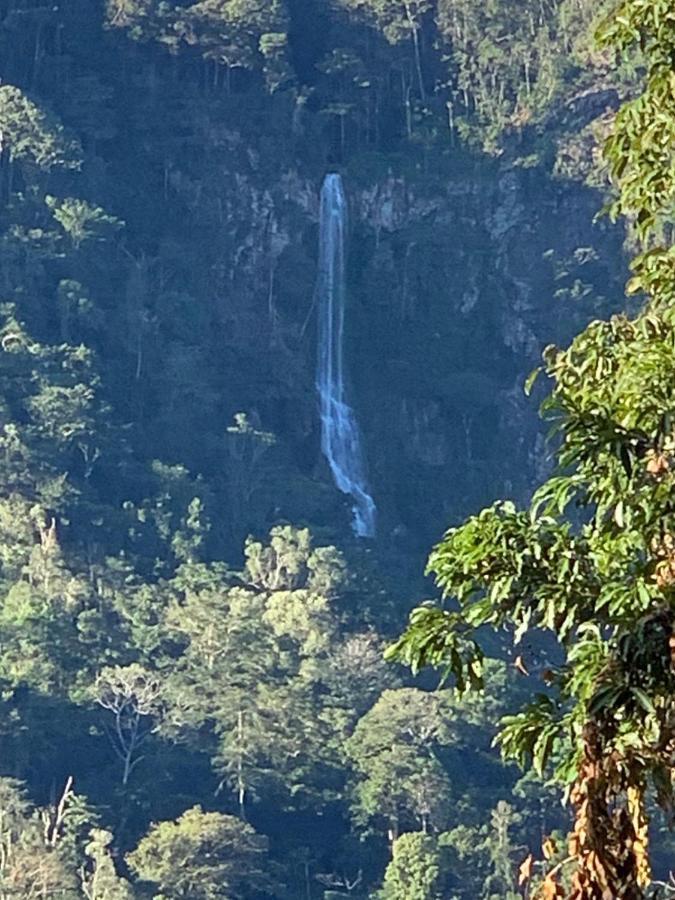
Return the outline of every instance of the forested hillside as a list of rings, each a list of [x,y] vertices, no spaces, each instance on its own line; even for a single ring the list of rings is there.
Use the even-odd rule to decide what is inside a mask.
[[[623,308],[625,229],[595,216],[610,195],[600,149],[621,103],[634,95],[642,64],[639,50],[623,61],[594,43],[594,26],[613,4],[586,0],[0,0],[0,825],[0,898],[311,900],[506,900],[519,897],[518,868],[544,837],[570,826],[556,791],[542,775],[523,775],[491,748],[496,722],[534,689],[500,634],[490,640],[485,693],[466,696],[384,661],[383,652],[416,601],[433,589],[421,579],[424,555],[446,526],[503,495],[524,502],[552,465],[524,381],[548,342],[567,343],[587,321]],[[349,502],[336,488],[322,454],[315,385],[319,190],[325,173],[341,172],[349,200],[347,360],[380,517],[376,540],[358,541],[349,530]],[[534,642],[541,669],[550,650]]]

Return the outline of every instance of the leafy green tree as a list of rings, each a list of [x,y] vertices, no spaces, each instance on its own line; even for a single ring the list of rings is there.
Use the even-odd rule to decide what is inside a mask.
[[[260,35],[259,49],[264,61],[263,69],[268,89],[273,93],[283,88],[287,88],[292,84],[294,77],[289,55],[288,35],[284,32],[267,32]]]
[[[90,840],[85,847],[84,852],[89,861],[87,868],[82,870],[81,876],[82,882],[82,891],[87,900],[133,900],[134,894],[130,884],[126,879],[120,877],[116,872],[110,848],[113,838],[111,833],[102,829],[91,829]]]
[[[272,887],[267,859],[267,840],[256,833],[251,826],[233,817],[214,812],[205,812],[198,806],[185,811],[176,821],[168,821],[155,824],[128,857],[129,866],[142,880],[155,883],[163,895],[171,900],[247,900],[266,892]]]
[[[513,845],[513,832],[519,823],[519,816],[507,802],[500,801],[490,814],[490,822],[477,826],[460,825],[438,837],[438,844],[446,852],[446,864],[452,872],[452,897],[480,900],[516,900],[520,897],[516,881],[517,864],[522,857],[523,849]]]
[[[108,20],[111,26],[126,28],[136,40],[158,40],[175,53],[183,46],[196,47],[204,58],[226,68],[229,76],[232,70],[238,68],[263,70],[268,87],[272,92],[290,83],[292,79],[287,52],[287,38],[288,18],[283,0],[197,0],[193,3],[172,5],[154,0],[108,0]],[[217,67],[214,77],[217,83]]]
[[[57,118],[37,105],[23,92],[17,87],[3,84],[0,88],[0,131],[2,135],[2,147],[8,151],[10,161],[22,164],[34,169],[48,171],[54,168],[78,168],[81,161],[81,149],[77,141],[69,135]]]
[[[114,217],[109,215],[100,207],[95,207],[83,200],[71,197],[60,199],[47,195],[46,202],[48,207],[52,210],[54,217],[73,243],[75,249],[79,249],[83,242],[90,240],[104,241],[108,239],[110,231],[122,228],[124,223]]]
[[[206,545],[211,526],[206,510],[210,499],[201,478],[193,478],[188,470],[180,465],[171,466],[154,459],[150,464],[146,479],[146,496],[141,503],[125,502],[124,508],[133,520],[129,533],[134,552],[153,560],[155,571],[170,570],[178,563],[196,562],[206,553]],[[169,567],[163,560],[168,557]]]
[[[453,738],[447,719],[445,697],[439,693],[428,693],[411,687],[384,692],[373,708],[360,719],[344,748],[358,775],[354,791],[354,809],[357,819],[364,823],[372,820],[384,826],[393,845],[402,830],[413,828],[442,830],[448,819],[452,785],[447,774],[437,758],[438,749],[451,743]]]
[[[450,124],[471,141],[478,141],[487,151],[499,153],[503,150],[505,134],[520,131],[546,113],[574,82],[573,73],[581,61],[578,43],[592,28],[592,23],[610,7],[610,2],[591,2],[584,0],[539,1],[491,0],[481,4],[468,0],[439,0],[436,15],[437,26],[452,65],[448,74]],[[582,57],[586,69],[592,68],[593,54],[589,51]],[[599,65],[598,80],[609,77],[605,67]]]
[[[106,15],[109,26],[128,29],[131,37],[135,40],[147,40],[160,37],[165,29],[172,29],[174,8],[168,4],[157,5],[156,0],[106,0]]]
[[[89,481],[97,466],[101,465],[110,451],[110,462],[114,453],[107,406],[100,397],[100,382],[92,353],[83,347],[57,346],[38,343],[16,316],[16,308],[6,304],[0,312],[0,339],[3,349],[1,364],[6,375],[4,401],[8,415],[0,441],[3,451],[0,460],[3,482],[3,493],[0,502],[18,502],[21,496],[33,512],[33,531],[36,537],[44,529],[43,541],[48,539],[47,530],[52,529],[52,538],[56,540],[61,516],[65,519],[77,518],[78,508],[82,516],[92,515],[92,502]],[[70,471],[64,471],[63,460],[68,458]]]
[[[483,796],[481,780],[489,777],[479,753],[489,751],[491,723],[508,708],[505,666],[490,660],[486,667],[487,690],[484,695],[459,697],[450,690],[424,691],[414,688],[400,688],[383,692],[375,703],[359,720],[345,746],[356,775],[352,791],[354,816],[360,824],[373,823],[387,828],[391,841],[402,831],[414,828],[429,832],[442,830],[459,815],[459,808],[479,808],[492,802],[492,795]],[[475,753],[476,783],[472,783],[465,762],[468,751]]]
[[[383,642],[373,631],[348,636],[330,648],[327,658],[320,661],[317,675],[328,690],[334,717],[343,714],[345,734],[349,734],[359,718],[369,710],[386,689],[394,689],[399,686],[397,677],[383,659]]]
[[[260,0],[200,0],[189,8],[189,22],[195,30],[196,42],[203,47],[206,55],[216,59],[229,67],[244,66],[252,67],[261,51],[261,36],[275,34],[279,36],[285,34],[286,14],[282,0],[267,2]]]
[[[568,785],[577,818],[569,847],[574,866],[570,896],[582,900],[603,896],[644,897],[650,881],[646,797],[651,788],[666,807],[672,802],[669,747],[673,744],[673,523],[670,499],[674,456],[672,362],[674,277],[672,247],[659,245],[661,221],[670,214],[675,187],[671,134],[675,117],[671,89],[675,41],[670,2],[625,0],[603,30],[603,41],[622,53],[639,44],[650,66],[641,94],[619,113],[606,151],[619,196],[613,211],[634,217],[637,235],[648,249],[636,258],[630,290],[648,293],[646,308],[635,316],[622,315],[593,323],[564,351],[551,346],[545,353],[545,371],[555,384],[543,412],[554,421],[558,439],[558,472],[537,491],[528,510],[500,502],[447,533],[428,564],[445,596],[456,599],[457,608],[423,607],[414,612],[407,632],[390,653],[415,667],[439,664],[455,674],[459,686],[480,681],[480,651],[471,633],[482,625],[510,632],[516,645],[528,632],[552,633],[564,658],[562,664],[541,669],[542,691],[521,712],[504,720],[500,740],[505,755],[542,772],[555,753],[559,780]],[[547,876],[544,887],[552,897],[563,893],[556,869]]]
[[[449,873],[447,863],[437,838],[421,833],[409,833],[401,835],[395,842],[392,851],[392,859],[386,870],[383,888],[376,896],[382,900],[440,900],[445,894]]]
[[[335,548],[314,547],[308,530],[281,526],[272,530],[268,543],[250,541],[245,545],[246,563],[243,573],[229,573],[218,568],[184,566],[170,586],[172,597],[166,616],[167,633],[183,649],[166,684],[169,700],[163,731],[189,741],[192,733],[203,743],[204,724],[213,725],[211,752],[224,782],[237,796],[241,816],[246,816],[249,800],[265,798],[293,807],[303,807],[319,796],[335,796],[342,782],[338,736],[353,712],[336,714],[336,700],[326,688],[328,662],[338,639],[338,619],[333,605],[346,576],[344,560]]]

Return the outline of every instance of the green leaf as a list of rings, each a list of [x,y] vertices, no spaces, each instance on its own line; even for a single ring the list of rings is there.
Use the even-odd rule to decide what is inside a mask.
[[[652,715],[656,715],[656,710],[651,700],[645,691],[641,688],[633,685],[630,690],[635,699],[644,711]]]
[[[538,377],[544,369],[541,366],[534,369],[528,376],[526,380],[524,388],[524,392],[526,396],[530,396],[535,383]]]

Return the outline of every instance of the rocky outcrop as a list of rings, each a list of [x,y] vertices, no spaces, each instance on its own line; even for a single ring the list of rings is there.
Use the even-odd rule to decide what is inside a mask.
[[[573,299],[580,284],[620,305],[622,292],[621,235],[608,226],[593,224],[600,198],[585,186],[550,178],[539,169],[524,169],[459,155],[417,175],[383,156],[379,171],[366,175],[356,157],[343,173],[350,204],[348,364],[383,531],[415,534],[424,547],[449,523],[504,494],[524,499],[547,464],[534,403],[523,396],[523,382],[548,342],[566,342],[596,310]],[[316,335],[313,295],[316,272],[318,197],[323,171],[306,172],[297,165],[261,163],[228,135],[225,172],[201,189],[218,223],[218,259],[214,271],[218,325],[213,348],[248,346],[254,375],[237,385],[236,397],[284,447],[284,467],[301,473],[305,483],[288,510],[288,498],[271,497],[270,506],[291,518],[335,520],[334,510],[342,504],[320,454],[318,413],[314,385]],[[315,505],[303,508],[302,494]]]

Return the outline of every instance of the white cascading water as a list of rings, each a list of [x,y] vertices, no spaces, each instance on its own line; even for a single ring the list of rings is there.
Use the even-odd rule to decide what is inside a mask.
[[[317,389],[319,394],[322,431],[322,450],[329,463],[338,490],[353,497],[353,530],[358,537],[374,537],[376,526],[376,507],[368,486],[362,441],[354,411],[348,403],[344,374],[344,327],[346,292],[345,277],[345,256],[347,221],[347,203],[340,174],[327,174],[321,190],[320,222],[319,273],[317,287],[318,313],[319,317]]]

